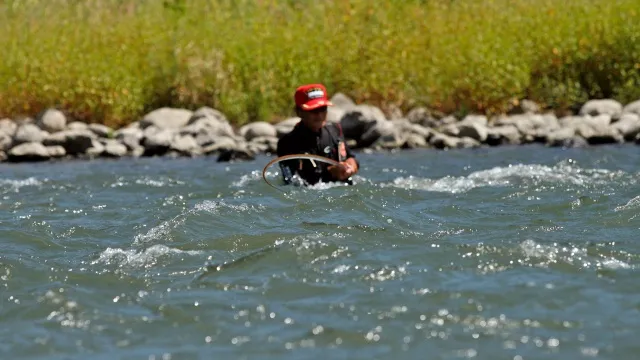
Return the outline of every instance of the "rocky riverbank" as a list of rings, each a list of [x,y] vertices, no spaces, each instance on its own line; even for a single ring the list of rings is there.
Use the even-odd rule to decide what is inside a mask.
[[[256,122],[234,129],[224,114],[212,108],[204,107],[194,111],[184,109],[162,108],[148,113],[141,119],[123,128],[113,129],[103,125],[70,121],[60,110],[48,109],[35,118],[0,120],[0,161],[17,162],[72,158],[163,156],[217,156],[217,161],[249,160],[259,153],[275,153],[278,138],[292,129],[299,119],[291,118],[275,124]],[[378,107],[363,104],[357,105],[343,94],[337,94],[331,99],[336,106],[329,108],[328,122],[341,122],[345,136],[352,147],[358,149],[388,149],[427,148],[442,149],[539,143],[549,146],[573,147],[626,142],[640,143],[640,100],[624,105],[614,100],[607,99],[587,101],[577,114],[559,117],[551,113],[542,113],[534,103],[524,100],[509,114],[490,118],[483,115],[468,115],[461,119],[452,116],[434,115],[426,108],[416,108],[405,114],[397,113],[387,117]]]

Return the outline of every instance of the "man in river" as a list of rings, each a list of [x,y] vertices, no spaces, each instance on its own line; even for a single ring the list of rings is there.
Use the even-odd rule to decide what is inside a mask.
[[[289,184],[296,174],[310,185],[320,182],[344,182],[352,185],[352,176],[359,171],[359,164],[354,155],[346,144],[340,123],[327,124],[327,107],[334,105],[328,100],[326,88],[321,84],[310,84],[301,86],[296,89],[294,97],[296,108],[296,113],[300,120],[291,132],[285,135],[278,141],[277,150],[278,156],[294,154],[313,154],[336,160],[339,165],[328,165],[321,162],[310,160],[290,160],[279,162],[285,183]]]

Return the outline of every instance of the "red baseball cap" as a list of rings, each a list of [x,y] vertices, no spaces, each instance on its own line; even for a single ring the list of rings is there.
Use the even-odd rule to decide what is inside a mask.
[[[329,106],[333,106],[333,104],[328,100],[327,96],[327,92],[325,86],[321,84],[307,84],[309,85],[304,85],[297,88],[295,94],[295,102],[297,106],[304,110],[312,110],[320,107]]]

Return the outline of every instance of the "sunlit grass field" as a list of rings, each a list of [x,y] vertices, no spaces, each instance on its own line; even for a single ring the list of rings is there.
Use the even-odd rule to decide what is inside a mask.
[[[275,121],[292,113],[292,93],[300,83],[324,82],[331,93],[342,91],[358,101],[407,110],[420,104],[444,112],[470,112],[499,113],[510,107],[516,99],[529,98],[555,110],[570,107],[592,98],[613,97],[624,103],[640,99],[640,0],[287,0],[110,0],[5,0],[0,5],[0,117],[33,116],[46,107],[55,106],[77,120],[103,123],[117,127],[138,119],[143,113],[161,106],[196,108],[207,104],[224,112],[235,125],[257,120]]]

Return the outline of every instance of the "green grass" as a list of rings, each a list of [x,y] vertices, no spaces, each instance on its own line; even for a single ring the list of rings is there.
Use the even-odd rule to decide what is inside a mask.
[[[570,107],[591,98],[613,97],[624,103],[640,99],[640,0],[357,0],[166,0],[81,0],[4,0],[0,5],[0,117],[32,116],[47,106],[56,106],[78,120],[104,123],[116,127],[134,121],[147,111],[162,106],[196,108],[207,104],[224,112],[236,124],[259,120],[274,121],[291,114],[293,89],[304,82],[325,82],[330,92],[342,91],[359,101],[407,109],[420,104],[446,112],[472,112],[497,113],[506,110],[515,100],[527,97],[555,110]]]

